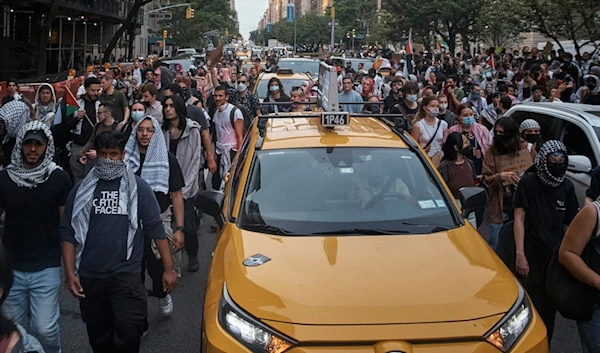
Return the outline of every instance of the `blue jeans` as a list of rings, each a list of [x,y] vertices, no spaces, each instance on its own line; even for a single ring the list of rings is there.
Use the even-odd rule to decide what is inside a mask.
[[[27,327],[27,318],[30,317],[31,332],[40,342],[47,353],[61,353],[59,325],[58,321],[60,313],[59,306],[59,289],[61,285],[60,267],[53,267],[37,272],[26,272],[14,271],[14,283],[6,300],[2,306],[2,311],[5,316],[23,327]]]
[[[490,226],[490,231],[489,236],[488,243],[495,251],[499,240],[499,235],[504,223],[491,223]],[[503,213],[503,219],[504,221],[508,220],[508,215],[507,213]]]
[[[600,307],[596,304],[592,319],[590,321],[582,322],[577,322],[578,329],[580,336],[582,347],[582,353],[595,353],[600,352]]]

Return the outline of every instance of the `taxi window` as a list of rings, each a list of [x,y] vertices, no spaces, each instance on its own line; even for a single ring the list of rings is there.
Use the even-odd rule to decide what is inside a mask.
[[[282,83],[284,90],[285,94],[289,96],[291,91],[293,87],[301,87],[303,82],[308,80],[308,77],[306,80],[298,79],[288,79],[280,77],[279,78]],[[260,81],[259,82],[257,87],[256,94],[259,99],[265,99],[267,92],[267,87],[269,80],[265,79]]]
[[[279,69],[292,69],[296,73],[304,73],[308,72],[310,74],[314,77],[318,76],[320,64],[318,61],[310,61],[302,60],[298,61],[288,60],[279,60],[278,65]]]
[[[426,234],[456,227],[447,200],[443,195],[437,183],[426,170],[417,156],[408,149],[388,148],[319,148],[276,150],[265,150],[257,152],[254,158],[248,183],[241,203],[239,224],[242,229],[260,231],[260,224],[267,232],[278,229],[274,234],[307,235],[342,234],[347,230],[363,229],[365,234]]]

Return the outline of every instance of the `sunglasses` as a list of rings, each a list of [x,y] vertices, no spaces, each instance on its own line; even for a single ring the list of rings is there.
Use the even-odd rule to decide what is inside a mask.
[[[245,84],[246,83],[248,82],[244,80],[240,80],[237,82]]]

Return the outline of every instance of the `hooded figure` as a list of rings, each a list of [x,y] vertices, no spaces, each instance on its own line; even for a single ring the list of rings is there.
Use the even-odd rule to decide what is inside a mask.
[[[157,100],[162,101],[164,98],[163,90],[164,92],[164,87],[173,82],[174,76],[174,72],[165,66],[158,66],[154,72],[154,76],[155,84],[158,90],[157,95]]]
[[[36,120],[43,122],[49,126],[53,126],[54,120],[58,105],[54,89],[51,85],[46,83],[42,83],[38,89],[36,93],[34,106],[35,116]],[[50,91],[50,100],[48,103],[44,104],[41,99],[42,91]]]
[[[142,179],[148,183],[154,192],[166,194],[169,192],[169,159],[167,147],[163,136],[160,132],[162,131],[160,123],[154,118],[150,116],[146,116],[145,118],[137,122],[133,129],[133,133],[130,136],[125,147],[126,156],[125,162],[135,174],[141,167],[140,150],[135,131],[142,122],[147,119],[151,120],[155,131],[150,141],[144,158],[143,167],[140,175]]]
[[[55,151],[54,146],[54,142],[52,134],[48,126],[44,123],[40,121],[31,121],[21,128],[16,139],[16,143],[11,155],[11,163],[6,169],[11,180],[21,187],[35,188],[39,184],[46,182],[54,171],[61,168],[55,164],[53,160]],[[30,131],[42,131],[46,138],[39,136],[35,139],[42,139],[47,145],[45,155],[41,164],[36,167],[28,169],[24,166],[23,160],[22,147],[24,139]]]
[[[536,157],[535,162],[536,172],[538,177],[543,184],[549,187],[557,187],[563,183],[565,179],[565,175],[568,165],[568,159],[567,148],[561,141],[551,140],[543,144],[539,152]],[[550,157],[560,158],[561,162],[549,162]]]
[[[18,100],[13,100],[0,107],[0,146],[1,144],[3,154],[2,165],[6,166],[10,163],[10,159],[17,135],[20,130],[27,122],[31,120],[31,111],[28,105],[22,101]]]

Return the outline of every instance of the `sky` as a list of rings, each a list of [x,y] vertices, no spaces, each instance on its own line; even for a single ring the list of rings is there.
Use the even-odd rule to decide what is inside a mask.
[[[249,33],[256,29],[257,25],[268,6],[268,0],[236,0],[236,8],[238,15],[239,24],[240,28],[240,33],[246,41],[249,37]]]

